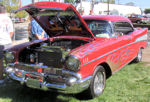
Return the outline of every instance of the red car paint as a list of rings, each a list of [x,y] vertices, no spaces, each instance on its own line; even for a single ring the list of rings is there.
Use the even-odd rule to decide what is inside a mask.
[[[72,48],[68,55],[72,55],[79,59],[81,63],[80,62],[80,67],[78,71],[73,73],[81,74],[81,79],[83,79],[92,76],[96,68],[96,67],[100,65],[104,67],[106,73],[106,77],[108,77],[123,67],[137,57],[139,50],[145,48],[147,45],[147,29],[135,29],[129,19],[125,17],[115,16],[87,16],[81,17],[79,14],[72,5],[68,4],[52,2],[39,2],[37,3],[31,4],[24,7],[18,10],[25,10],[35,18],[44,29],[50,37],[48,40],[52,42],[54,41],[66,39],[87,41],[87,43],[73,49]],[[45,9],[65,11],[69,9],[69,10],[74,12],[77,19],[80,23],[83,28],[79,33],[76,29],[74,32],[70,31],[69,26],[68,28],[69,30],[59,35],[58,32],[53,34],[52,30],[50,30],[46,24],[46,20],[41,17],[40,18],[42,19],[32,15],[36,14],[36,9],[40,12]],[[46,40],[42,40],[38,41],[35,41],[26,43],[19,45],[16,46],[8,50],[14,52],[15,56],[16,63],[20,63],[18,61],[19,53],[28,47],[31,46],[44,42]],[[102,30],[104,30],[109,31],[106,33],[98,33]],[[65,67],[61,68],[69,71],[71,71]],[[71,27],[70,23],[64,23],[67,24]],[[49,16],[44,17],[47,19],[48,17]],[[100,35],[105,35],[103,36]]]
[[[112,73],[115,72],[120,69],[125,65],[131,61],[136,57],[137,53],[140,48],[144,48],[146,47],[147,41],[142,41],[132,44],[130,43],[133,43],[139,37],[147,33],[147,29],[135,29],[133,33],[132,31],[132,34],[119,37],[111,38],[98,38],[94,37],[95,39],[94,41],[90,40],[90,43],[87,44],[75,49],[71,51],[71,54],[77,56],[81,61],[81,70],[77,73],[79,73],[83,76],[81,77],[84,78],[88,76],[93,74],[93,72],[96,67],[97,66],[103,63],[107,63],[111,69]],[[126,21],[130,23],[132,27],[132,24],[128,18],[119,16],[83,16],[82,18],[72,5],[63,3],[51,2],[36,2],[38,3],[31,4],[21,8],[18,11],[26,9],[32,7],[52,8],[56,9],[60,9],[65,10],[71,7],[83,23],[89,32],[91,32],[91,35],[94,36],[89,28],[88,28],[83,19],[88,19],[105,20],[110,22],[117,21]],[[65,37],[60,36],[52,38],[51,36],[50,40],[51,39],[68,38],[71,39],[79,39],[82,37],[71,37],[73,36]],[[115,56],[113,57],[118,58],[117,61],[117,62],[113,60],[112,59],[113,53]],[[25,44],[25,47],[29,45],[27,44],[32,44],[32,42]],[[125,46],[126,47],[119,49],[117,49],[123,46]],[[125,59],[121,58],[125,56],[128,57]],[[18,44],[19,48],[17,48],[17,50],[21,49],[21,48]],[[122,53],[127,55],[122,56]],[[83,40],[89,38],[82,38]],[[104,56],[104,55],[108,53],[108,55]],[[131,44],[132,45],[126,46],[129,44]],[[115,51],[111,53],[110,54],[111,51]],[[133,49],[135,50],[130,50]],[[102,56],[104,57],[99,57]],[[86,52],[86,56],[85,54]]]

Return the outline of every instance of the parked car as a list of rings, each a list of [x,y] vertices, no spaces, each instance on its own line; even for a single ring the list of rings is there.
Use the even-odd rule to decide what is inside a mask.
[[[50,38],[41,40],[36,40],[17,45],[5,51],[5,57],[7,66],[5,71],[10,78],[28,86],[28,87],[45,90],[51,90],[59,92],[72,93],[78,93],[84,90],[88,90],[88,94],[93,98],[98,96],[102,94],[104,90],[106,81],[112,74],[119,70],[127,64],[134,60],[137,62],[141,61],[142,57],[142,51],[147,45],[147,29],[135,29],[129,19],[125,17],[117,16],[87,16],[81,17],[79,13],[75,9],[72,5],[63,3],[53,2],[49,2],[43,1],[34,3],[19,9],[18,11],[23,10],[27,11],[43,28]]]
[[[141,15],[133,14],[132,14],[128,17],[131,21],[131,22],[141,24],[139,23],[143,23],[146,24],[148,21],[149,20]]]
[[[150,16],[142,16],[147,19],[147,23],[150,24]]]

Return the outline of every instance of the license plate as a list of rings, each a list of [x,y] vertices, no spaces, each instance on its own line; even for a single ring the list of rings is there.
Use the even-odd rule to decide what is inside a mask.
[[[44,72],[50,74],[56,74],[56,69],[52,68],[50,69],[44,69]]]
[[[29,78],[27,81],[26,85],[29,87],[34,88],[40,88],[41,86],[40,82],[41,84],[40,80],[33,79]]]
[[[54,74],[61,75],[62,73],[62,69],[50,68],[48,69],[44,69],[44,73],[50,74]]]

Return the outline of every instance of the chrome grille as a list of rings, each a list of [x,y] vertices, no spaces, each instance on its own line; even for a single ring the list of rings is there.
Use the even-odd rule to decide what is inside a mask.
[[[53,51],[57,49],[51,49],[52,51],[51,52],[47,51],[38,51],[38,63],[43,63],[43,65],[44,65],[57,68],[61,67],[61,65],[62,53],[58,48],[57,51]]]

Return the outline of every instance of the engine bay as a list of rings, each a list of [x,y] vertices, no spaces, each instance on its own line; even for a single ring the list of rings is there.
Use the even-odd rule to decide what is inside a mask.
[[[72,49],[74,49],[83,45],[89,42],[81,40],[66,39],[62,39],[60,40],[56,40],[49,42],[51,41],[45,41],[41,43],[35,44],[27,47],[19,53],[19,62],[27,64],[38,64],[45,65],[51,67],[60,68],[58,67],[63,67],[66,57]]]
[[[51,43],[51,46],[58,46],[62,47],[67,51],[69,51],[82,45],[86,44],[88,42],[81,40],[74,40],[70,39],[72,40],[65,39],[63,40],[57,40]]]

